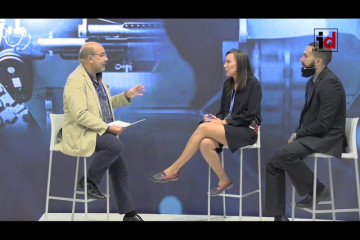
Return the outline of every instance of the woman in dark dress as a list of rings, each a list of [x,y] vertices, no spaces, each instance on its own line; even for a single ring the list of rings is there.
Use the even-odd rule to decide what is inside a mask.
[[[248,55],[243,50],[232,49],[226,53],[226,57],[224,66],[228,79],[224,82],[220,111],[215,115],[211,114],[205,114],[201,123],[190,138],[185,148],[182,153],[172,165],[163,171],[152,176],[152,181],[161,183],[171,181],[177,181],[179,178],[179,171],[182,166],[191,159],[199,148],[202,155],[207,162],[216,174],[219,179],[217,186],[211,189],[211,195],[217,195],[233,186],[232,182],[223,169],[218,153],[221,153],[223,145],[228,145],[231,152],[235,152],[239,148],[248,145],[254,144],[257,140],[257,131],[258,127],[261,123],[261,111],[260,107],[262,96],[261,86],[259,82],[253,74]]]

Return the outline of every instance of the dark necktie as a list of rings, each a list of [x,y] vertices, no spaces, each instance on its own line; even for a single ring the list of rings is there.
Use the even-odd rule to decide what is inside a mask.
[[[313,84],[312,78],[309,85],[309,86],[307,90],[307,94],[306,105],[309,103],[312,92],[314,87],[314,82]]]

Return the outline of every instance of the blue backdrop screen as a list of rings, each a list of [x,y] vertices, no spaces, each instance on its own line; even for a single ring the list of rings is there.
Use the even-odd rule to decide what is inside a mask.
[[[347,117],[359,117],[360,93],[360,19],[100,19],[0,19],[0,191],[7,194],[0,194],[0,220],[38,220],[45,211],[46,186],[48,173],[50,128],[49,113],[63,113],[62,93],[67,77],[79,64],[77,57],[81,45],[87,41],[98,41],[104,46],[109,58],[104,77],[113,95],[122,92],[137,84],[143,84],[146,89],[145,96],[134,98],[132,104],[115,110],[115,119],[130,122],[145,118],[147,120],[129,128],[120,136],[125,146],[124,156],[127,163],[131,188],[137,211],[143,213],[206,214],[208,166],[199,152],[182,168],[180,181],[165,184],[155,184],[150,179],[152,175],[167,168],[179,155],[204,114],[217,112],[220,107],[221,90],[225,77],[223,66],[226,52],[232,48],[241,48],[249,54],[256,76],[261,82],[263,91],[262,110],[262,141],[261,145],[262,183],[265,188],[264,176],[266,163],[278,147],[286,143],[288,138],[297,126],[303,104],[306,78],[301,77],[301,67],[300,58],[308,43],[314,41],[314,28],[337,29],[337,48],[329,67],[342,81],[345,88],[347,101]],[[335,160],[334,165],[335,200],[338,206],[357,204],[354,177],[351,162]],[[60,195],[71,196],[75,169],[75,159],[55,152],[51,191]],[[256,187],[256,151],[245,151],[244,182],[244,192]],[[225,150],[225,170],[234,182],[234,194],[238,186],[239,152],[231,153]],[[256,196],[244,200],[243,215],[256,216],[258,212]],[[71,212],[71,204],[51,201],[50,212]],[[212,214],[222,214],[221,198],[213,198],[212,203]],[[238,215],[238,203],[234,200],[228,200],[228,215]],[[320,180],[328,185],[326,165],[320,162]],[[95,202],[92,206],[92,212],[104,212],[103,204]],[[358,220],[356,214],[343,214],[338,218],[346,220]],[[111,211],[116,213],[115,199],[111,198]],[[291,186],[288,181],[288,195]],[[104,180],[99,187],[104,188]]]

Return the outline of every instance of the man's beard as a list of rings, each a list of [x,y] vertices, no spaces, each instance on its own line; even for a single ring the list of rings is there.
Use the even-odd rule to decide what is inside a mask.
[[[302,76],[305,77],[309,77],[315,74],[315,63],[314,61],[311,65],[310,63],[310,66],[304,67],[301,68]]]

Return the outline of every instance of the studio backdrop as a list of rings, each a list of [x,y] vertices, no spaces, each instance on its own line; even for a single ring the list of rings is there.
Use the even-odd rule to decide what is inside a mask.
[[[146,89],[144,96],[133,99],[132,104],[115,110],[115,120],[131,122],[143,119],[147,120],[128,128],[120,137],[125,145],[124,157],[128,168],[130,185],[136,208],[139,213],[184,214],[206,215],[207,211],[207,192],[208,166],[199,152],[182,168],[179,181],[162,184],[151,182],[152,175],[167,168],[179,155],[205,113],[217,113],[220,107],[220,99],[223,83],[226,78],[223,66],[226,52],[233,48],[240,48],[248,52],[256,76],[262,84],[263,97],[261,107],[262,112],[261,145],[262,185],[265,190],[265,165],[278,147],[286,143],[288,138],[298,125],[300,114],[304,101],[306,78],[302,77],[300,59],[308,43],[313,42],[316,31],[321,31],[335,43],[332,62],[328,66],[341,80],[345,88],[347,117],[360,117],[360,19],[0,19],[0,221],[14,220],[37,221],[45,211],[46,188],[49,162],[50,113],[63,113],[63,91],[67,76],[78,66],[78,51],[86,41],[97,41],[103,45],[108,55],[109,60],[103,75],[113,94],[117,94],[137,84],[143,84]],[[333,162],[335,201],[337,207],[357,206],[355,180],[352,162],[338,159]],[[52,193],[71,197],[75,168],[75,159],[55,152],[53,168]],[[256,186],[256,151],[247,150],[244,157],[244,191],[250,190]],[[235,193],[238,188],[239,168],[239,152],[231,153],[225,149],[225,170],[234,182],[234,188],[227,192]],[[243,215],[254,216],[258,215],[257,194],[243,200]],[[51,201],[49,212],[71,213],[71,203]],[[328,186],[327,167],[324,160],[319,162],[319,179]],[[238,202],[234,199],[227,202],[227,215],[238,215]],[[212,203],[212,214],[222,214],[221,198],[213,198]],[[105,212],[105,204],[98,200],[90,205],[89,212]],[[358,214],[337,214],[337,218],[344,220],[358,220]],[[117,212],[115,200],[111,195],[111,212]],[[288,199],[290,203],[291,183],[287,181]],[[309,217],[308,213],[299,212],[298,217]],[[98,188],[105,190],[105,180]],[[77,210],[82,212],[83,206],[79,204]],[[291,211],[289,203],[287,213]],[[357,139],[360,134],[357,128]]]

